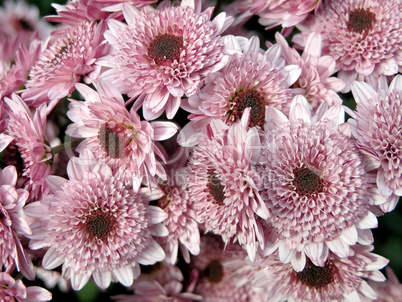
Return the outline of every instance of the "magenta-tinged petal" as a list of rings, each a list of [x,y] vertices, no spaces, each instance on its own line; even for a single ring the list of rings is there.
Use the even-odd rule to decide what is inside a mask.
[[[95,271],[93,274],[93,277],[95,282],[100,288],[105,289],[110,285],[111,281],[111,277],[112,275],[110,271],[106,272]]]
[[[376,228],[378,225],[378,221],[376,217],[373,213],[369,212],[367,212],[369,213],[358,222],[357,227],[361,229]]]
[[[45,269],[49,269],[50,270],[55,268],[59,266],[64,262],[65,258],[64,256],[60,256],[58,253],[56,248],[52,247],[46,252],[46,253],[42,261],[42,265]]]
[[[385,196],[390,196],[392,193],[392,189],[388,186],[384,175],[384,171],[381,169],[380,169],[377,174],[377,184],[381,194]]]
[[[158,243],[157,243],[153,240],[152,240],[150,245],[146,248],[142,254],[137,257],[137,262],[144,265],[151,265],[158,261],[162,261],[166,256],[165,252],[163,250]]]
[[[152,122],[151,124],[154,131],[154,140],[158,141],[165,140],[171,137],[177,132],[178,128],[176,124],[168,122]]]
[[[338,256],[338,257],[343,258],[347,257],[349,254],[349,245],[348,245],[341,240],[340,238],[337,238],[331,241],[327,241],[326,244],[331,251]]]
[[[91,274],[91,272],[87,273],[73,273],[71,277],[72,287],[73,289],[77,291],[83,288],[85,284],[89,281]]]
[[[291,264],[293,268],[296,272],[300,272],[305,268],[306,262],[306,255],[302,252],[297,252],[295,256],[291,261]]]
[[[52,293],[45,289],[40,287],[34,286],[28,286],[26,290],[26,297],[27,301],[33,302],[37,302],[50,301],[52,298]]]
[[[293,259],[297,252],[293,249],[289,248],[285,240],[281,240],[279,243],[279,255],[281,262],[286,263],[288,263]]]
[[[52,192],[55,192],[61,189],[62,187],[67,181],[66,179],[58,176],[53,175],[49,175],[46,179],[46,182],[49,188]]]

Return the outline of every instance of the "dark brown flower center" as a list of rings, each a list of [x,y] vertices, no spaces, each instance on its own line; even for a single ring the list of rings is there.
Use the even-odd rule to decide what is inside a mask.
[[[113,228],[113,221],[111,216],[107,213],[102,212],[98,210],[99,211],[95,211],[92,215],[87,218],[86,224],[86,228],[89,233],[91,237],[95,237],[102,240],[106,238]]]
[[[249,126],[251,127],[258,126],[263,127],[265,120],[265,100],[264,96],[262,92],[258,90],[248,89],[249,90],[244,90],[239,93],[238,94],[233,101],[234,105],[233,110],[231,117],[234,122],[240,120],[243,112],[246,108],[251,107],[250,116],[250,121]]]
[[[109,157],[114,158],[123,158],[125,154],[125,143],[124,139],[121,138],[117,132],[108,125],[104,124],[100,129],[98,134],[99,142],[104,151],[108,154]]]
[[[207,187],[209,191],[210,194],[213,198],[217,204],[222,205],[225,198],[224,193],[224,187],[221,183],[220,179],[213,173],[213,169],[208,171],[209,181]]]
[[[18,19],[18,23],[19,27],[17,27],[23,29],[21,30],[30,31],[34,31],[34,27],[31,25],[29,21],[22,19]]]
[[[349,13],[349,20],[347,24],[349,30],[356,32],[362,32],[362,31],[371,29],[373,21],[375,21],[375,14],[369,11],[367,11],[363,9],[357,9]]]
[[[208,280],[213,283],[217,283],[221,281],[223,277],[223,268],[219,261],[220,260],[214,260],[210,262],[204,272],[205,275]]]
[[[305,267],[303,271],[296,273],[298,280],[309,287],[316,288],[321,288],[326,286],[334,281],[334,275],[336,271],[336,267],[329,261],[326,262],[323,267],[315,266],[312,262],[308,260]]]
[[[296,192],[300,195],[308,195],[318,193],[322,191],[323,187],[323,182],[319,175],[318,175],[312,170],[306,167],[302,167],[294,170],[294,178],[293,182],[296,188]]]
[[[183,46],[183,38],[175,35],[169,34],[161,34],[156,36],[154,40],[149,44],[148,49],[148,56],[155,61],[156,64],[161,65],[169,65],[175,60],[179,61],[181,50]]]

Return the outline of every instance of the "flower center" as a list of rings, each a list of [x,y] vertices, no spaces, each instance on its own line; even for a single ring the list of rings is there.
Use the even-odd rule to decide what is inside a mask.
[[[214,174],[212,169],[211,168],[208,172],[209,178],[208,176],[209,181],[207,185],[207,187],[209,190],[210,195],[214,198],[215,202],[219,205],[223,205],[223,202],[225,198],[224,193],[224,187],[221,183],[220,179]]]
[[[336,267],[332,265],[328,260],[323,267],[315,266],[312,262],[308,260],[305,267],[303,271],[297,273],[298,280],[309,287],[316,288],[321,288],[326,286],[334,281],[334,275]]]
[[[375,14],[369,11],[367,11],[363,9],[357,9],[349,13],[349,20],[347,24],[349,30],[356,32],[361,32],[365,30],[368,30],[372,28],[372,23],[375,19]]]
[[[99,211],[95,211],[92,215],[87,218],[86,224],[86,228],[90,235],[99,239],[105,239],[110,232],[113,228],[113,222],[111,217],[110,214],[105,213],[98,210]]]
[[[294,172],[294,178],[293,182],[296,188],[296,192],[300,195],[306,195],[313,194],[321,192],[323,188],[323,184],[322,180],[319,175],[318,176],[315,172],[308,168],[304,167],[293,170],[295,171]]]
[[[219,261],[218,260],[214,260],[210,262],[204,272],[206,277],[209,281],[213,283],[217,283],[221,281],[223,277],[223,268]]]
[[[250,116],[250,122],[249,126],[251,127],[258,126],[263,127],[265,120],[265,100],[264,96],[262,92],[258,90],[249,89],[240,92],[233,101],[234,105],[233,110],[231,116],[234,122],[240,120],[243,112],[246,108],[251,107]]]
[[[107,124],[105,124],[100,128],[98,136],[99,142],[101,146],[108,155],[109,157],[114,158],[123,158],[125,154],[125,140],[121,138],[117,132]]]
[[[155,61],[155,63],[159,65],[163,65],[167,66],[174,62],[175,60],[179,61],[180,57],[181,49],[183,46],[183,38],[175,35],[169,34],[160,34],[152,41],[148,47],[148,56]]]

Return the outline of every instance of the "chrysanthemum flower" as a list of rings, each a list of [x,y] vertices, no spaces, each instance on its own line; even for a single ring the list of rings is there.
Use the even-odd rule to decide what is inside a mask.
[[[8,166],[2,170],[0,168],[0,270],[12,273],[16,266],[28,279],[33,279],[35,275],[32,264],[23,248],[17,235],[17,232],[26,236],[31,234],[31,230],[24,218],[18,213],[24,206],[29,194],[25,189],[16,189],[15,187],[17,180],[17,173],[15,167],[11,166]]]
[[[260,291],[252,286],[249,282],[238,286],[237,280],[231,276],[237,269],[242,267],[247,254],[238,244],[234,244],[229,250],[224,250],[224,245],[220,238],[216,236],[207,235],[202,237],[201,244],[201,250],[200,255],[194,258],[193,266],[199,271],[199,277],[194,292],[202,296],[204,302],[212,302],[217,301],[224,302],[239,301],[237,302],[263,301]]]
[[[48,44],[39,59],[29,72],[29,79],[22,94],[22,98],[26,101],[28,105],[37,107],[44,102],[49,102],[48,110],[51,110],[61,98],[71,94],[74,90],[74,85],[83,79],[86,83],[90,83],[99,76],[99,68],[94,64],[99,57],[105,55],[107,51],[107,43],[104,42],[103,34],[106,27],[106,22],[81,22],[73,27],[69,27],[52,33],[52,39],[48,40]]]
[[[46,179],[52,192],[41,200],[30,204],[24,208],[26,214],[38,219],[31,227],[33,232],[29,246],[34,250],[49,247],[42,261],[42,266],[46,269],[53,269],[62,264],[62,276],[67,279],[71,279],[72,287],[76,290],[81,289],[92,276],[96,284],[102,288],[107,288],[111,282],[116,280],[126,286],[130,286],[135,278],[141,274],[139,264],[152,264],[165,258],[165,254],[152,236],[167,236],[167,229],[159,223],[168,216],[161,209],[149,205],[149,201],[160,197],[162,193],[155,188],[151,191],[145,187],[136,192],[131,186],[125,186],[119,175],[113,175],[112,171],[106,164],[91,164],[94,160],[92,153],[84,158],[71,158],[67,168],[69,180],[56,176],[50,176]]]
[[[0,99],[2,103],[3,97],[11,97],[11,93],[18,91],[22,87],[24,87],[27,80],[28,75],[28,71],[38,58],[40,54],[41,50],[42,43],[37,40],[33,40],[28,48],[22,44],[16,53],[15,63],[11,66],[6,66],[4,72],[0,74]]]
[[[111,68],[101,75],[118,88],[120,92],[134,98],[139,97],[136,101],[136,108],[142,106],[144,117],[148,120],[157,118],[165,111],[169,119],[173,118],[179,108],[183,95],[189,96],[195,93],[201,79],[214,70],[222,67],[223,49],[224,44],[220,35],[230,24],[233,19],[227,18],[223,12],[212,21],[209,20],[213,9],[208,9],[201,14],[198,1],[196,1],[196,8],[190,6],[191,1],[183,1],[181,6],[169,6],[165,4],[155,9],[150,6],[140,9],[124,3],[123,12],[127,25],[115,20],[108,21],[109,29],[104,36],[113,48],[111,55],[106,57],[100,64]]]
[[[195,214],[192,203],[190,202],[187,187],[188,183],[187,178],[188,174],[186,170],[183,166],[186,162],[175,156],[186,157],[187,155],[183,148],[179,147],[175,153],[169,159],[170,164],[167,167],[167,180],[159,184],[164,194],[157,202],[159,207],[163,209],[168,214],[168,218],[163,221],[169,232],[169,236],[158,238],[157,240],[165,250],[167,257],[167,261],[172,264],[176,264],[179,247],[181,253],[186,262],[190,261],[189,251],[193,255],[199,255],[200,235],[198,225],[195,219]]]
[[[5,102],[10,107],[9,116],[10,116],[7,125],[6,133],[14,138],[15,145],[18,147],[18,151],[24,163],[24,170],[22,176],[26,181],[22,186],[30,192],[29,202],[38,199],[43,195],[47,193],[47,186],[45,182],[45,177],[51,174],[51,166],[52,156],[51,149],[45,139],[46,123],[46,112],[47,108],[45,103],[35,110],[34,116],[31,111],[20,97],[15,94],[10,98],[5,98]]]
[[[257,1],[251,1],[252,3],[251,11],[259,16],[258,22],[263,25],[268,27],[265,29],[270,29],[280,25],[285,28],[293,27],[303,21],[312,10],[317,10],[322,3],[322,0],[274,0],[259,0]]]
[[[298,273],[290,264],[285,264],[280,261],[278,252],[266,258],[258,258],[254,264],[257,268],[254,279],[251,283],[257,286],[261,286],[263,291],[266,295],[266,301],[274,302],[285,301],[293,301],[297,302],[308,301],[319,301],[323,302],[338,301],[346,302],[351,301],[361,301],[362,298],[376,299],[376,293],[363,278],[378,281],[383,281],[386,279],[379,270],[388,263],[388,259],[370,252],[373,248],[372,246],[356,245],[351,248],[348,257],[344,258],[340,258],[331,252],[323,266],[315,266],[311,261],[307,261],[305,268]]]
[[[45,289],[37,286],[32,286],[26,287],[21,280],[14,280],[9,274],[4,272],[0,272],[0,297],[1,301],[8,301],[31,302],[39,302],[50,301],[52,298],[52,294]]]
[[[289,88],[299,77],[301,69],[296,65],[285,66],[285,61],[280,55],[280,47],[277,45],[270,48],[264,53],[260,48],[259,38],[255,37],[248,40],[229,36],[225,39],[232,47],[234,52],[225,66],[219,71],[211,73],[204,79],[195,94],[183,103],[183,108],[192,113],[188,119],[196,121],[187,126],[184,131],[189,127],[195,127],[194,132],[200,132],[198,124],[204,124],[214,118],[220,119],[229,124],[239,121],[245,108],[251,108],[250,121],[250,127],[258,126],[262,129],[265,122],[265,106],[271,106],[288,113],[293,94]]]
[[[17,51],[21,45],[27,47],[34,38],[42,39],[46,39],[49,35],[52,28],[47,22],[42,21],[39,17],[39,11],[37,7],[32,5],[27,4],[24,0],[6,0],[3,5],[5,6],[0,6],[0,61],[10,62],[15,60]]]
[[[301,67],[301,74],[294,85],[293,93],[303,95],[307,100],[312,109],[317,109],[322,102],[326,102],[330,106],[342,103],[342,99],[337,94],[346,86],[342,80],[335,77],[330,77],[335,71],[335,60],[328,55],[324,56],[321,55],[322,45],[322,40],[320,35],[316,33],[311,33],[306,43],[306,46],[301,56],[295,49],[290,47],[285,39],[280,33],[276,33],[275,37],[277,42],[281,48],[281,54],[285,59],[287,64],[295,64]]]
[[[187,289],[183,289],[183,284],[184,278],[182,273],[178,267],[164,262],[157,264],[156,272],[153,267],[149,274],[142,274],[139,279],[136,280],[133,285],[134,291],[134,295],[121,295],[113,297],[117,302],[129,302],[133,301],[142,302],[151,302],[155,301],[174,302],[198,301],[202,300],[202,296],[194,294],[188,291],[189,288],[191,292],[194,283],[192,275]]]
[[[251,259],[255,257],[257,240],[261,246],[264,246],[261,226],[256,222],[256,215],[266,220],[268,216],[268,211],[258,192],[260,185],[260,178],[253,165],[257,162],[260,152],[260,140],[258,131],[255,127],[248,129],[250,111],[248,107],[240,123],[236,123],[229,127],[220,120],[212,120],[210,125],[205,126],[203,138],[198,146],[193,150],[189,163],[189,179],[188,188],[190,199],[195,211],[197,221],[201,224],[205,224],[206,231],[221,235],[226,244],[230,244],[236,240],[246,248]]]
[[[269,254],[278,248],[280,260],[285,263],[291,262],[295,269],[299,271],[304,268],[307,256],[316,265],[323,265],[327,258],[329,250],[341,257],[347,257],[350,246],[358,241],[370,244],[371,233],[369,229],[377,226],[377,220],[374,214],[370,212],[370,205],[384,203],[386,199],[379,194],[374,182],[366,173],[366,161],[356,147],[347,124],[343,124],[344,113],[340,105],[323,112],[324,102],[317,111],[321,114],[310,117],[306,98],[297,95],[293,102],[289,120],[275,108],[270,108],[266,128],[265,147],[262,152],[261,165],[256,168],[262,178],[263,186],[260,193],[271,215],[267,221],[266,236],[272,238],[267,242],[263,255]]]
[[[347,120],[352,125],[353,135],[358,139],[358,147],[368,153],[375,159],[375,163],[374,167],[378,168],[377,183],[381,193],[386,196],[390,196],[394,194],[398,196],[402,196],[402,175],[401,162],[402,143],[400,139],[400,135],[402,126],[402,75],[397,75],[392,81],[388,88],[387,85],[380,86],[377,92],[368,84],[361,82],[354,82],[352,85],[352,92],[357,105],[356,111],[350,113],[354,119]]]
[[[392,269],[389,266],[385,268],[387,275],[388,279],[384,282],[377,282],[369,281],[370,286],[373,288],[377,295],[376,302],[385,302],[402,301],[402,285],[399,281]]]
[[[391,76],[402,70],[402,2],[398,0],[383,0],[379,1],[367,0],[360,0],[344,1],[330,0],[324,2],[317,11],[297,27],[303,32],[294,37],[292,41],[300,46],[304,46],[310,33],[315,32],[321,34],[323,41],[323,54],[332,56],[336,61],[336,70],[339,70],[338,77],[345,81],[346,86],[343,92],[349,91],[351,83],[357,79],[361,80],[365,79],[371,82],[376,82],[379,75]]]
[[[119,16],[112,15],[110,11],[115,11],[120,8],[124,2],[130,3],[138,7],[154,4],[158,0],[70,0],[64,5],[52,3],[52,6],[56,9],[57,15],[47,16],[44,19],[51,22],[66,24],[73,26],[82,21],[94,21],[105,20],[110,17],[116,18]]]
[[[79,138],[86,138],[77,149],[80,153],[87,148],[94,154],[97,159],[109,165],[113,171],[123,173],[126,183],[133,181],[140,184],[143,176],[152,177],[156,175],[166,180],[165,172],[160,163],[156,161],[157,156],[164,161],[164,155],[160,148],[154,144],[154,141],[161,141],[169,138],[177,132],[177,125],[171,122],[153,122],[141,121],[139,116],[133,108],[129,111],[125,108],[123,97],[112,84],[99,80],[96,91],[83,84],[77,84],[76,88],[86,100],[85,102],[72,100],[67,115],[74,123],[69,125],[65,133],[71,136]]]

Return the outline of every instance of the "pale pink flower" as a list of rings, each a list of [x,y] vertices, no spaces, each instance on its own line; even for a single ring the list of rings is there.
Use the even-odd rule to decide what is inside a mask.
[[[189,117],[192,122],[184,128],[185,133],[190,128],[194,128],[193,132],[198,132],[203,128],[199,125],[207,124],[213,118],[220,119],[229,125],[240,120],[245,108],[251,108],[250,119],[250,127],[258,126],[262,128],[265,122],[265,106],[271,106],[288,113],[293,94],[289,88],[299,77],[301,69],[296,65],[285,65],[285,61],[280,55],[280,47],[277,45],[270,48],[264,53],[260,48],[259,39],[255,36],[250,39],[229,36],[225,37],[227,44],[230,44],[233,52],[228,62],[221,70],[209,74],[201,83],[195,94],[183,103],[183,108],[192,113]],[[190,136],[188,132],[186,139]]]
[[[10,62],[15,60],[17,51],[22,45],[28,47],[31,41],[36,38],[41,39],[46,39],[49,35],[52,28],[50,25],[39,18],[39,11],[37,7],[33,5],[30,5],[23,0],[6,0],[3,7],[0,6],[0,61]]]
[[[121,302],[129,302],[133,301],[142,302],[174,302],[197,301],[202,300],[202,296],[194,294],[190,292],[192,284],[195,280],[189,282],[190,288],[184,289],[183,286],[183,281],[189,281],[184,279],[183,275],[178,267],[164,262],[158,265],[157,271],[152,270],[149,274],[143,274],[134,282],[133,287],[135,292],[134,295],[122,295],[114,297],[115,300]]]
[[[4,272],[0,272],[0,297],[1,301],[7,301],[30,302],[39,302],[50,301],[52,298],[52,294],[47,290],[43,288],[36,286],[32,286],[26,287],[21,280],[14,280],[9,274]]]
[[[121,10],[121,7],[124,2],[131,3],[138,7],[154,4],[158,0],[70,0],[64,5],[52,3],[52,6],[56,9],[57,15],[47,16],[44,19],[51,22],[67,24],[73,26],[82,21],[94,21],[105,20],[109,18],[118,18],[117,14],[111,14],[111,11]]]
[[[253,15],[257,15],[259,17],[258,21],[261,25],[266,26],[266,31],[280,25],[289,33],[290,33],[294,26],[303,21],[311,11],[319,9],[318,8],[321,4],[322,0],[236,0],[225,9],[229,14],[237,16],[234,22],[234,25],[238,25],[243,24],[250,19]]]
[[[260,152],[260,139],[258,131],[255,127],[248,129],[248,123],[251,109],[247,108],[240,123],[236,123],[229,127],[220,120],[213,120],[205,127],[201,141],[194,149],[188,164],[189,170],[188,190],[190,197],[190,201],[193,205],[198,223],[205,225],[205,230],[222,236],[223,240],[227,244],[237,241],[246,248],[251,260],[255,257],[257,240],[261,246],[264,246],[262,229],[256,220],[257,215],[264,219],[268,219],[268,211],[258,191],[261,185],[260,178],[253,165],[257,162]]]
[[[383,281],[386,279],[379,270],[383,268],[388,262],[388,259],[370,252],[373,248],[372,246],[356,245],[351,248],[347,258],[341,258],[332,253],[330,253],[326,262],[321,266],[317,266],[308,260],[305,267],[302,271],[298,272],[289,264],[285,264],[280,261],[280,257],[277,253],[265,258],[258,258],[253,265],[257,268],[251,282],[255,286],[260,286],[265,294],[266,301],[274,302],[285,301],[293,301],[297,302],[308,301],[318,301],[322,302],[339,301],[345,302],[354,301],[359,301],[363,298],[376,299],[376,293],[363,278],[365,278],[376,281]]]
[[[28,105],[38,107],[41,103],[49,102],[49,111],[55,106],[60,99],[71,94],[75,88],[75,84],[80,82],[83,79],[86,83],[90,83],[97,79],[100,69],[94,64],[98,58],[106,54],[108,44],[104,41],[103,34],[106,27],[106,22],[82,22],[72,27],[70,27],[52,32],[52,39],[48,40],[40,57],[29,73],[29,79],[26,85],[26,89],[22,92],[22,96]]]
[[[251,1],[252,3],[251,11],[259,16],[258,22],[263,25],[268,27],[265,29],[270,29],[280,25],[285,28],[293,27],[303,21],[308,15],[308,14],[314,10],[316,11],[322,3],[322,0],[259,0],[255,1]]]
[[[17,173],[14,166],[8,166],[0,171],[0,245],[0,270],[12,273],[16,266],[28,279],[33,279],[35,275],[32,263],[23,248],[17,234],[30,235],[31,233],[31,229],[25,219],[18,213],[24,206],[29,194],[25,189],[15,189],[17,181]]]
[[[223,302],[230,302],[234,301],[239,302],[263,301],[261,293],[258,289],[252,287],[250,283],[238,285],[236,279],[232,278],[232,274],[239,268],[243,267],[245,263],[246,253],[239,245],[235,244],[231,248],[224,251],[224,245],[220,238],[216,236],[207,235],[202,237],[200,255],[194,258],[194,266],[199,272],[199,277],[194,292],[202,296],[204,302],[212,302],[216,301]]]
[[[375,185],[375,181],[366,172],[368,159],[362,156],[355,145],[356,141],[350,137],[350,130],[347,124],[343,123],[344,113],[340,105],[331,107],[326,111],[322,109],[328,106],[324,102],[318,110],[318,114],[311,117],[306,98],[297,95],[293,102],[289,121],[281,112],[274,108],[269,108],[267,123],[265,127],[266,136],[260,164],[257,169],[262,178],[263,185],[260,193],[270,213],[270,217],[265,224],[266,246],[263,255],[267,255],[279,248],[279,259],[285,263],[291,262],[296,271],[300,271],[304,268],[307,256],[317,266],[324,265],[330,251],[341,257],[347,257],[350,245],[354,245],[358,241],[365,244],[372,244],[372,236],[369,228],[377,227],[377,219],[370,210],[370,206],[386,202],[386,198],[381,195]]]
[[[8,66],[8,65],[4,68],[3,73],[0,73],[0,100],[2,103],[3,97],[10,97],[12,93],[18,91],[22,87],[24,87],[28,77],[28,72],[31,67],[39,57],[41,51],[41,47],[42,43],[38,40],[33,40],[28,47],[22,44],[16,52],[15,62],[12,66]]]
[[[370,82],[376,82],[379,75],[393,76],[402,70],[402,2],[398,0],[383,0],[379,1],[369,0],[360,0],[344,1],[330,0],[324,2],[317,11],[298,26],[302,33],[294,36],[293,41],[300,46],[304,47],[310,32],[316,32],[322,35],[323,47],[322,51],[324,55],[329,55],[336,60],[336,70],[339,70],[338,77],[345,81],[346,86],[343,92],[349,92],[351,83],[356,79],[361,80],[365,79]]]
[[[133,108],[129,111],[127,110],[122,96],[112,84],[102,80],[96,86],[96,91],[83,84],[77,84],[76,88],[86,100],[85,102],[72,100],[67,115],[74,123],[69,125],[65,133],[71,136],[79,138],[86,138],[80,145],[77,150],[81,152],[86,149],[90,150],[99,161],[106,163],[116,172],[122,173],[127,183],[133,181],[139,185],[143,176],[150,178],[157,176],[166,179],[164,168],[157,160],[158,157],[164,160],[164,154],[161,148],[155,145],[154,141],[161,141],[169,138],[177,132],[177,125],[171,122],[156,121],[152,122],[141,121],[139,116]]]
[[[303,95],[307,100],[312,109],[317,109],[322,102],[326,102],[330,106],[342,103],[342,100],[337,93],[341,91],[345,86],[343,80],[331,76],[335,71],[335,60],[331,57],[327,55],[322,56],[322,40],[320,35],[315,33],[311,33],[306,43],[306,46],[301,56],[295,49],[290,47],[285,39],[280,33],[276,33],[275,37],[277,42],[281,48],[281,54],[285,59],[287,64],[295,64],[301,67],[301,74],[294,85],[293,93]]]
[[[370,286],[373,288],[377,295],[377,299],[374,301],[381,302],[393,302],[402,301],[402,285],[393,271],[389,266],[385,268],[387,275],[388,279],[384,282],[377,282],[369,281]]]
[[[7,122],[7,126],[6,133],[14,138],[14,144],[18,147],[18,151],[24,163],[22,178],[24,182],[19,184],[30,192],[29,202],[38,199],[43,195],[47,193],[47,186],[44,179],[51,174],[51,168],[52,156],[51,148],[45,139],[46,123],[46,104],[39,106],[33,115],[23,100],[15,94],[12,94],[12,98],[5,98],[5,102],[9,107],[9,118]]]
[[[352,127],[352,132],[358,141],[358,147],[370,155],[375,161],[373,168],[378,169],[377,178],[377,184],[381,193],[386,196],[396,195],[397,196],[402,196],[402,175],[401,163],[402,142],[400,138],[402,123],[401,117],[402,113],[402,75],[397,75],[392,81],[389,87],[385,84],[379,87],[377,91],[372,88],[369,84],[361,82],[354,82],[352,85],[352,92],[357,105],[355,112],[349,111],[353,119],[348,120]],[[395,205],[388,210],[392,210],[396,204]]]
[[[97,285],[102,288],[107,288],[111,281],[117,281],[128,287],[141,273],[139,264],[150,265],[165,258],[165,253],[152,236],[167,236],[167,229],[159,223],[168,216],[161,209],[149,205],[149,201],[159,198],[162,193],[156,188],[151,189],[144,187],[135,192],[131,186],[126,186],[119,175],[114,175],[111,169],[105,164],[91,164],[94,160],[93,155],[86,151],[85,157],[71,159],[67,168],[69,180],[56,176],[50,176],[46,179],[52,192],[39,201],[27,205],[24,210],[27,215],[37,219],[31,226],[32,234],[29,248],[34,249],[48,248],[42,260],[42,266],[46,269],[50,270],[62,265],[62,277],[71,280],[73,289],[78,290],[82,288],[92,276]]]
[[[172,119],[176,113],[181,103],[181,97],[194,94],[202,78],[212,71],[222,67],[223,51],[224,43],[220,35],[232,22],[232,18],[226,18],[224,13],[219,14],[214,20],[210,21],[212,7],[200,13],[200,5],[191,1],[183,1],[180,6],[168,6],[166,2],[154,9],[150,6],[140,9],[128,4],[123,4],[123,13],[127,24],[114,20],[108,20],[109,30],[105,33],[105,37],[113,49],[110,55],[103,59],[100,64],[111,68],[100,76],[109,81],[118,88],[120,92],[137,99],[135,105],[136,109],[142,106],[144,117],[148,120],[157,118],[165,111],[168,118]]]
[[[35,272],[38,279],[42,280],[44,284],[47,289],[52,289],[56,287],[57,285],[57,287],[60,291],[65,293],[71,290],[71,285],[67,280],[62,277],[60,272],[55,270],[49,271],[51,270],[45,270],[44,268],[40,267],[35,267]]]
[[[187,187],[188,183],[187,179],[188,173],[185,167],[187,152],[182,148],[178,146],[177,151],[169,159],[170,164],[166,166],[167,174],[167,181],[160,183],[159,185],[164,194],[157,202],[159,207],[163,209],[168,214],[168,218],[163,221],[169,232],[168,236],[156,239],[164,249],[166,253],[168,262],[172,264],[176,264],[179,248],[181,253],[186,262],[190,262],[190,257],[189,252],[193,255],[199,255],[200,235],[198,225],[195,219],[194,205],[190,202]]]

